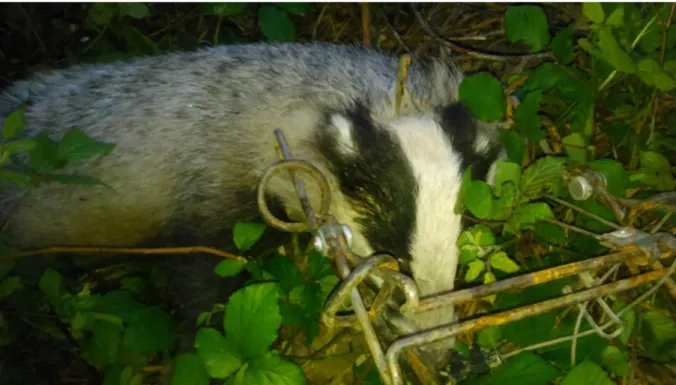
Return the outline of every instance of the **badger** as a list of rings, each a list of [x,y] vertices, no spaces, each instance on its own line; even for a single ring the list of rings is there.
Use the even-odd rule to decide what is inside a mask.
[[[235,222],[257,220],[256,188],[262,173],[277,160],[273,130],[282,129],[295,158],[309,162],[325,174],[332,191],[331,215],[352,230],[352,251],[364,257],[378,251],[387,251],[404,260],[423,297],[453,290],[458,260],[456,241],[462,228],[461,217],[455,210],[464,170],[471,166],[474,178],[490,179],[491,166],[504,154],[495,125],[475,119],[459,98],[459,85],[464,77],[457,65],[437,57],[413,62],[407,70],[404,97],[398,109],[396,101],[399,58],[363,46],[322,43],[259,43],[217,46],[186,52],[176,52],[104,64],[85,64],[41,74],[16,82],[0,94],[0,120],[24,105],[26,126],[23,135],[32,136],[44,132],[57,141],[71,128],[78,128],[95,140],[116,144],[112,153],[93,160],[69,163],[64,172],[95,177],[106,186],[78,186],[50,183],[27,191],[5,182],[0,198],[0,224],[15,247],[76,246],[202,245],[213,246],[230,237]],[[212,271],[219,258],[190,255],[172,262],[172,282],[191,319],[223,299],[215,289],[223,283]],[[284,209],[290,218],[304,218],[292,180],[279,176],[267,188],[267,194]],[[411,318],[417,327],[426,328],[454,321],[453,308],[422,314]],[[318,190],[306,182],[313,206],[318,208]]]

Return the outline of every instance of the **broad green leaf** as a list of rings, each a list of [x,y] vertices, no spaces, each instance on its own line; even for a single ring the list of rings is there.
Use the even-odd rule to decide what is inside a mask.
[[[561,385],[615,385],[615,383],[611,380],[606,372],[598,365],[590,361],[585,361],[575,366],[561,381]]]
[[[545,222],[539,222],[535,224],[535,234],[542,239],[547,242],[556,245],[561,245],[566,242],[566,236],[565,232],[561,227],[551,223]]]
[[[504,182],[512,182],[516,186],[520,185],[521,173],[521,169],[519,164],[511,162],[497,161],[496,164],[496,171],[494,185],[494,189],[496,196],[501,197],[501,192],[502,186]]]
[[[174,385],[209,385],[209,377],[200,358],[194,353],[184,353],[176,358],[173,370],[171,384]]]
[[[0,168],[0,180],[4,180],[21,186],[27,186],[31,183],[32,179],[27,175],[21,171],[7,168]]]
[[[676,87],[676,82],[672,76],[665,72],[663,68],[653,59],[648,58],[638,62],[638,75],[644,83],[655,87],[662,91],[670,91]]]
[[[20,277],[16,276],[12,276],[4,279],[0,282],[0,300],[1,300],[10,295],[15,291],[21,288],[22,286]]]
[[[317,283],[313,283],[309,284],[302,284],[294,288],[289,295],[289,301],[291,304],[301,306],[308,315],[318,314],[322,311],[323,299],[322,300],[321,286]]]
[[[568,135],[562,139],[563,144],[566,151],[570,159],[575,162],[580,163],[585,163],[587,159],[587,153],[585,140],[582,134],[578,133],[573,133]]]
[[[247,3],[201,3],[200,8],[203,12],[214,15],[219,16],[231,16],[239,14],[243,12],[246,7]]]
[[[312,9],[311,3],[303,3],[297,2],[299,3],[275,3],[284,9],[288,12],[297,15],[306,16]]]
[[[118,3],[119,11],[120,16],[129,16],[135,19],[142,19],[148,16],[148,9],[146,5],[142,3]]]
[[[262,32],[269,41],[277,41],[282,42],[295,40],[295,26],[293,22],[286,11],[279,7],[274,5],[268,4],[261,7],[258,12],[258,24]]]
[[[595,23],[600,24],[605,20],[605,14],[601,4],[592,2],[584,2],[583,5],[583,14],[590,20]]]
[[[495,237],[492,231],[486,226],[482,224],[478,224],[470,227],[466,230],[461,233],[456,243],[459,248],[465,245],[486,246],[495,244]]]
[[[498,252],[493,254],[490,258],[490,262],[491,266],[497,269],[507,273],[514,273],[520,269],[519,265],[517,264],[508,257],[507,253],[503,251]]]
[[[464,278],[466,282],[470,282],[478,278],[485,268],[485,263],[478,259],[476,259],[468,263],[468,269],[466,273]]]
[[[466,264],[471,261],[477,258],[478,254],[478,247],[470,244],[465,245],[460,247],[459,252],[459,259],[458,264]]]
[[[14,334],[12,329],[2,314],[0,314],[0,347],[4,347],[10,345],[14,340]]]
[[[617,41],[614,36],[611,29],[605,26],[598,31],[598,45],[603,55],[603,58],[609,62],[615,69],[621,72],[632,74],[636,72],[637,68],[631,57]]]
[[[629,376],[630,370],[629,363],[623,351],[621,351],[617,346],[608,345],[604,350],[601,357],[603,365],[611,372],[616,376],[625,377]]]
[[[127,290],[137,295],[138,295],[145,291],[146,287],[146,282],[140,277],[126,277],[121,280],[120,289]]]
[[[241,222],[237,222],[234,227],[233,234],[234,241],[237,247],[241,251],[247,251],[261,238],[266,228],[265,224],[261,223]]]
[[[508,157],[508,161],[516,163],[520,165],[522,161],[525,154],[525,143],[523,138],[517,132],[513,131],[500,130],[502,143],[505,147]]]
[[[38,146],[38,142],[35,139],[28,138],[24,139],[18,139],[7,142],[2,147],[3,151],[7,151],[11,154],[15,154],[23,152],[28,152],[34,150]]]
[[[539,114],[539,108],[542,92],[538,90],[529,93],[522,102],[516,109],[514,113],[514,117],[517,131],[527,138],[537,143],[547,135],[542,129],[542,123]]]
[[[281,318],[278,301],[279,297],[279,289],[276,283],[263,283],[261,284],[253,284],[237,291],[228,301],[225,312],[224,326],[228,340],[232,341],[245,358],[249,359],[265,352],[277,338],[277,332],[281,324]]]
[[[92,22],[98,26],[104,26],[108,24],[112,19],[115,13],[113,12],[115,4],[103,3],[94,3],[90,5],[88,17]]]
[[[622,4],[618,4],[618,5],[611,13],[608,17],[606,21],[606,24],[611,26],[618,27],[623,25],[624,21],[624,5]]]
[[[483,181],[473,180],[469,185],[464,196],[463,202],[469,211],[478,218],[488,218],[491,214],[493,210],[492,204],[493,198],[490,186]]]
[[[58,146],[57,154],[59,158],[67,161],[78,160],[85,160],[97,156],[109,154],[115,147],[115,145],[102,142],[91,139],[82,131],[78,129],[70,129],[64,136],[61,142]]]
[[[56,169],[63,168],[66,163],[66,161],[59,158],[58,153],[59,145],[53,141],[43,132],[34,139],[39,143],[34,149],[30,151],[31,166],[38,172],[48,172]]]
[[[574,52],[573,42],[572,37],[574,30],[573,26],[568,26],[557,33],[552,40],[550,44],[550,48],[557,59],[561,64],[567,64],[572,60]]]
[[[629,174],[625,168],[620,162],[610,159],[598,159],[588,163],[591,169],[603,175],[606,181],[608,190],[611,194],[620,197],[626,197],[626,191],[629,186]]]
[[[115,290],[109,292],[102,296],[100,301],[97,304],[94,311],[102,313],[109,314],[116,316],[128,323],[133,323],[137,322],[143,317],[143,313],[146,311],[147,307],[138,302],[134,298],[134,293],[126,290]]]
[[[122,330],[120,326],[106,322],[98,322],[85,346],[85,350],[88,361],[94,364],[97,368],[101,369],[116,362],[118,347],[122,337]]]
[[[287,257],[278,253],[277,255],[269,259],[264,262],[264,269],[279,281],[279,285],[283,292],[287,294],[291,292],[294,288],[303,283],[302,275],[294,263]]]
[[[643,327],[646,327],[650,334],[650,342],[656,345],[660,345],[670,340],[676,339],[676,320],[675,320],[664,313],[660,311],[648,311],[641,314],[641,317],[644,323]]]
[[[502,337],[501,330],[497,327],[487,327],[477,332],[476,339],[478,345],[485,349],[489,350],[493,350],[497,348],[499,342]]]
[[[240,377],[235,380],[235,384],[240,385],[306,385],[307,381],[299,366],[292,362],[284,359],[275,352],[269,352],[254,358],[250,361],[248,366]]]
[[[663,172],[671,172],[671,168],[670,163],[667,157],[657,152],[651,151],[643,151],[640,156],[640,163],[642,167],[650,171]]]
[[[517,234],[522,230],[527,229],[533,229],[537,221],[544,219],[553,219],[554,216],[550,208],[546,203],[540,202],[536,203],[530,203],[524,204],[518,207],[512,216],[504,226],[503,232],[507,232]]]
[[[523,91],[532,91],[537,90],[548,91],[557,86],[557,84],[567,80],[568,75],[555,64],[551,62],[546,62],[539,65],[528,74],[528,78],[523,87]]]
[[[503,87],[497,79],[487,72],[481,72],[464,79],[460,85],[459,90],[459,95],[460,99],[475,117],[481,120],[489,122],[504,120],[506,109],[506,104]]]
[[[565,170],[564,164],[565,160],[561,158],[545,157],[538,160],[526,169],[522,174],[520,190],[521,194],[521,201],[524,202],[539,197],[543,190],[550,188],[556,183],[560,182],[564,174]]]
[[[530,5],[525,5],[521,6],[510,6],[506,12],[504,18],[506,37],[510,42],[515,43],[522,41],[528,45],[533,52],[540,51],[548,45],[550,38],[547,18],[541,7]]]
[[[159,351],[170,347],[173,341],[174,326],[171,317],[165,312],[158,307],[144,307],[136,319],[131,322],[125,330],[123,340],[123,345],[141,354],[147,354]]]
[[[541,385],[548,384],[559,376],[559,371],[553,366],[546,361],[534,354],[529,352],[525,352],[514,356],[498,367],[489,374],[470,380],[468,385],[504,385],[508,384]]]
[[[518,193],[517,186],[510,181],[507,181],[502,183],[500,197],[493,201],[493,210],[490,219],[495,220],[505,220],[511,216],[515,206],[517,205],[518,199]]]
[[[12,139],[20,135],[23,130],[25,126],[25,122],[24,115],[25,110],[24,106],[22,106],[10,114],[5,120],[3,124],[2,131],[2,137],[7,140]]]
[[[329,276],[335,275],[335,274],[331,266],[328,262],[328,258],[323,255],[319,252],[313,249],[308,256],[308,265],[307,270],[308,278],[312,281],[317,281]]]
[[[16,261],[12,260],[3,260],[5,261],[0,261],[0,280],[4,279],[12,270],[15,266],[16,265]]]
[[[232,277],[237,275],[245,268],[246,262],[234,259],[225,259],[217,264],[218,265],[214,268],[214,272],[219,276],[222,277]]]
[[[53,299],[57,299],[64,293],[65,289],[63,285],[63,276],[58,272],[52,269],[47,269],[43,274],[39,282],[39,287],[41,291],[49,297]]]
[[[213,328],[200,328],[196,334],[195,341],[195,346],[197,354],[202,361],[207,372],[211,378],[224,379],[236,372],[243,363],[235,347],[228,343],[222,334]]]

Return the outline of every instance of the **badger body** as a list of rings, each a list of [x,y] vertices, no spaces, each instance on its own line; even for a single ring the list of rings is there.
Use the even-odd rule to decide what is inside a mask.
[[[25,104],[26,136],[44,132],[57,141],[74,126],[94,139],[117,145],[111,153],[95,160],[69,163],[65,172],[96,177],[110,187],[45,184],[27,193],[6,184],[0,198],[0,223],[6,223],[5,233],[17,247],[37,247],[53,245],[130,246],[158,243],[177,234],[189,234],[194,242],[212,246],[214,239],[231,237],[229,231],[236,221],[252,220],[259,215],[255,197],[257,183],[264,170],[277,160],[273,131],[282,128],[294,156],[318,167],[329,178],[333,199],[330,213],[353,230],[353,251],[364,256],[376,251],[388,251],[409,262],[412,274],[423,296],[453,289],[458,257],[456,241],[461,229],[461,217],[454,212],[464,168],[472,165],[475,177],[485,177],[501,150],[496,129],[475,119],[458,100],[458,88],[463,76],[457,68],[437,60],[413,63],[408,69],[406,93],[398,116],[395,106],[398,59],[373,50],[352,46],[317,43],[313,44],[256,44],[221,46],[190,52],[173,53],[107,64],[76,66],[17,82],[0,95],[0,119]],[[187,298],[213,290],[213,260],[184,256],[185,267],[176,268],[178,291]],[[267,189],[269,195],[282,203],[291,218],[303,218],[292,182],[279,176]],[[453,321],[453,309],[446,309],[414,318],[421,328]],[[316,208],[317,192],[312,182],[305,183]],[[204,302],[205,307],[217,301],[213,298]]]

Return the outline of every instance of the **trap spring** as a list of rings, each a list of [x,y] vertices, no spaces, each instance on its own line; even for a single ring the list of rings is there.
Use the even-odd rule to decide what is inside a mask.
[[[432,297],[420,298],[415,281],[400,272],[397,260],[391,255],[379,254],[364,258],[351,253],[350,248],[352,235],[348,227],[337,222],[329,213],[331,199],[329,183],[319,170],[308,163],[294,159],[281,130],[275,130],[277,152],[281,160],[267,168],[258,187],[258,204],[263,217],[270,226],[289,232],[312,232],[315,237],[314,246],[328,256],[334,258],[338,273],[343,280],[325,305],[321,320],[330,327],[357,326],[362,330],[374,361],[383,382],[388,385],[402,385],[404,381],[400,360],[403,353],[416,375],[424,384],[441,384],[441,378],[427,361],[415,352],[415,348],[431,343],[452,338],[461,333],[476,331],[491,326],[499,326],[571,305],[578,305],[581,313],[593,327],[592,331],[605,338],[612,338],[625,330],[621,314],[647,297],[664,284],[676,298],[676,286],[670,277],[676,268],[676,260],[667,269],[658,261],[673,256],[676,245],[676,238],[668,233],[648,233],[613,224],[616,231],[595,237],[606,245],[619,251],[608,255],[550,268],[479,286],[440,294]],[[495,294],[521,289],[574,275],[580,276],[582,290],[575,291],[570,287],[565,288],[562,296],[537,303],[468,320],[462,320],[425,330],[415,330],[406,323],[404,315],[426,312],[451,305],[455,306]],[[289,172],[305,216],[305,222],[291,223],[280,220],[271,214],[265,200],[265,189],[271,178],[284,171]],[[604,179],[598,174],[586,171],[571,176],[569,186],[574,199],[584,200],[595,194],[611,208],[620,222],[627,217],[621,203],[637,205],[635,201],[614,198],[607,191]],[[658,280],[656,285],[619,312],[613,312],[603,298],[613,293],[631,289]],[[648,264],[653,270],[611,283],[605,283],[621,264],[641,258],[647,254],[652,262]],[[306,174],[319,185],[320,210],[314,211],[304,185],[297,173]],[[383,283],[368,309],[358,287],[366,280],[375,278]],[[599,326],[586,309],[591,300],[597,303],[611,321]],[[394,310],[390,305],[396,288],[403,294],[403,300]],[[338,311],[348,298],[353,313],[339,316]],[[660,207],[670,213],[676,210],[668,204],[655,202],[651,207]],[[603,277],[595,278],[591,273],[604,268],[610,269]],[[604,331],[612,326],[616,328],[611,334]],[[573,334],[572,339],[589,333]],[[380,339],[376,329],[385,337]],[[444,381],[454,383],[452,378]],[[572,226],[553,221],[563,226]]]

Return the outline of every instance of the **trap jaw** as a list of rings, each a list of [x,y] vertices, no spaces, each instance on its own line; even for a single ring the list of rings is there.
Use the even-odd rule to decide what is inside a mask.
[[[287,232],[311,232],[315,234],[314,247],[334,259],[338,273],[343,280],[325,305],[321,318],[328,327],[345,326],[361,328],[382,381],[387,385],[403,385],[404,381],[400,360],[401,355],[405,354],[409,365],[423,384],[456,383],[452,378],[442,379],[428,359],[417,352],[416,348],[432,343],[447,340],[460,334],[517,321],[567,306],[577,305],[582,315],[594,327],[591,331],[608,340],[623,332],[625,326],[620,317],[624,311],[637,304],[664,284],[676,299],[676,286],[670,277],[676,269],[676,260],[666,269],[658,260],[673,256],[676,245],[676,238],[668,233],[649,234],[631,228],[616,226],[617,230],[596,238],[620,252],[555,267],[479,286],[420,299],[415,281],[399,272],[398,260],[387,254],[377,254],[367,258],[360,258],[350,251],[352,236],[349,227],[339,223],[328,213],[331,200],[328,182],[318,169],[306,162],[294,160],[281,130],[275,130],[277,152],[281,160],[266,170],[258,187],[258,205],[264,219],[269,225]],[[580,277],[580,287],[576,292],[570,287],[564,288],[562,296],[525,306],[467,320],[463,320],[421,331],[411,327],[404,315],[425,312],[469,302],[491,295],[525,288],[546,282],[575,275]],[[289,171],[306,218],[306,223],[290,223],[279,220],[268,210],[265,200],[265,188],[271,177],[283,171]],[[574,199],[583,200],[594,194],[599,195],[613,210],[619,220],[626,218],[618,200],[611,197],[601,176],[585,172],[573,177],[569,189]],[[621,264],[647,254],[652,256],[654,270],[614,282],[606,283]],[[634,288],[657,280],[656,285],[619,312],[614,312],[604,300],[604,296]],[[305,173],[318,183],[321,197],[320,211],[313,211],[301,180],[297,177],[296,172]],[[382,282],[381,288],[370,303],[369,310],[357,287],[368,278]],[[596,302],[611,321],[600,326],[587,310],[589,302]],[[338,311],[349,298],[352,314],[338,315]],[[595,277],[592,273],[608,267],[608,272],[601,277]],[[397,301],[393,296],[403,292],[403,300]],[[605,332],[611,325],[616,327],[612,333]],[[383,341],[388,343],[387,351],[383,350]],[[495,366],[500,364],[500,357],[496,356]],[[675,211],[673,206],[665,205]]]

